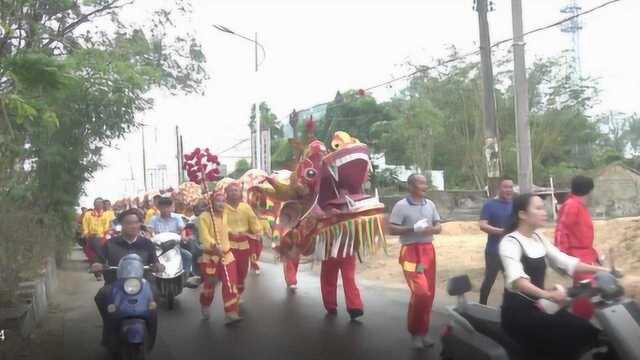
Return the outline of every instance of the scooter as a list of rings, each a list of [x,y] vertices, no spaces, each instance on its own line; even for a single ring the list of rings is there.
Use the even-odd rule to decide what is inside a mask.
[[[500,310],[495,308],[468,301],[464,295],[472,289],[468,275],[464,275],[448,279],[447,291],[450,296],[456,296],[458,300],[457,305],[446,307],[450,320],[444,327],[441,335],[442,347],[441,360],[464,360],[468,359],[485,360],[521,360],[526,358],[522,348],[503,331],[500,322]],[[597,273],[593,280],[584,282],[578,286],[567,290],[568,297],[573,301],[581,297],[590,299],[594,309],[594,316],[592,322],[602,330],[604,340],[603,344],[594,344],[594,348],[582,355],[581,359],[591,359],[593,350],[605,346],[619,360],[640,360],[640,304],[624,296],[624,290],[612,273]]]
[[[186,273],[184,272],[182,259],[180,251],[180,244],[181,236],[170,232],[166,232],[155,235],[152,240],[156,248],[156,254],[159,261],[165,267],[164,272],[152,273],[156,280],[158,293],[162,298],[166,299],[169,310],[173,309],[176,296],[181,294],[186,282]]]
[[[117,267],[109,267],[105,270],[117,270],[117,280],[113,282],[111,291],[107,298],[107,310],[109,323],[113,333],[108,335],[107,346],[111,353],[123,360],[146,360],[153,347],[156,336],[156,329],[155,322],[157,318],[156,307],[151,288],[151,284],[143,278],[144,271],[150,268],[144,265],[141,258],[135,254],[129,254],[122,258]]]

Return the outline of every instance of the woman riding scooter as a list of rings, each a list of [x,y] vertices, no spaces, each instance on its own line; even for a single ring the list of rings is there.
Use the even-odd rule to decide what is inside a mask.
[[[582,263],[578,259],[562,253],[548,240],[537,232],[546,223],[547,215],[542,198],[532,194],[521,194],[514,199],[511,222],[506,231],[507,235],[501,241],[499,251],[504,270],[505,289],[501,315],[502,327],[511,338],[523,346],[525,352],[530,359],[563,360],[577,359],[585,350],[597,342],[599,331],[586,320],[573,315],[565,310],[550,314],[542,311],[537,305],[537,300],[546,299],[563,306],[568,296],[563,289],[557,286],[552,290],[547,290],[544,283],[547,262],[553,267],[571,275],[575,272],[586,272],[609,271],[609,269]]]

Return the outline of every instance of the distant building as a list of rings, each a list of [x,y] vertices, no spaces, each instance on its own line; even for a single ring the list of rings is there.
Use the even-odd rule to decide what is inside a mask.
[[[419,171],[414,167],[410,167],[387,164],[384,153],[380,154],[371,154],[371,163],[379,170],[389,169],[393,169],[399,180],[403,182],[406,182],[409,176]],[[430,177],[431,190],[445,191],[444,170],[432,170],[430,171],[423,171],[424,175]]]
[[[635,216],[640,216],[640,172],[627,166],[620,162],[616,162],[590,173],[594,180],[595,186],[592,196],[590,206],[592,212],[595,217],[606,218]]]

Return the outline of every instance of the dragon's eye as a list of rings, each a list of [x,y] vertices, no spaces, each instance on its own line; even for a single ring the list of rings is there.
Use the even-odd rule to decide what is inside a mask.
[[[310,178],[314,178],[317,174],[316,170],[312,169],[307,169],[305,173],[305,177]]]

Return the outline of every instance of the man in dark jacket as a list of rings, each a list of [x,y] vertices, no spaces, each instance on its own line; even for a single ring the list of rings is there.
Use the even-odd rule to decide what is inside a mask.
[[[157,272],[163,271],[163,265],[159,263],[156,256],[154,244],[148,239],[140,235],[143,219],[140,213],[134,209],[130,209],[121,213],[118,217],[118,221],[122,226],[122,230],[121,234],[108,240],[98,251],[97,261],[91,265],[92,272],[101,272],[105,270],[110,266],[117,266],[121,258],[129,254],[136,254],[141,257],[144,265],[152,266],[152,271]],[[103,320],[103,328],[102,345],[107,346],[107,339],[109,334],[112,333],[107,320],[107,306],[106,302],[108,295],[111,291],[111,285],[116,279],[116,275],[115,271],[106,271],[104,275],[105,284],[98,292],[95,297],[96,304]],[[150,324],[152,334],[155,334],[157,320],[153,318]]]

